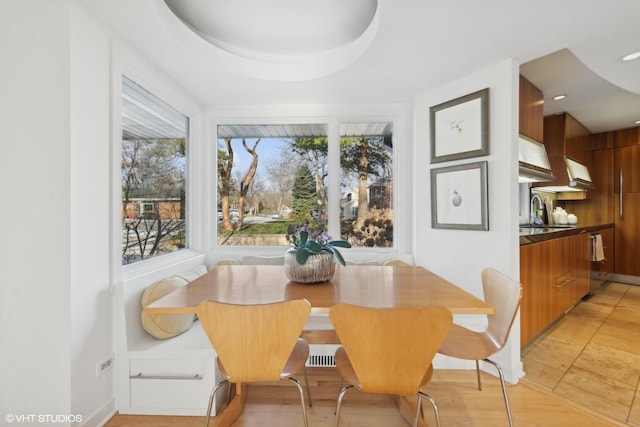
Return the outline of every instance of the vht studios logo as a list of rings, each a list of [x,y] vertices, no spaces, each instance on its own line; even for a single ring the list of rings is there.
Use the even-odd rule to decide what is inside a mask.
[[[41,423],[45,424],[62,423],[78,423],[82,422],[82,415],[66,414],[7,414],[4,420],[8,423]]]

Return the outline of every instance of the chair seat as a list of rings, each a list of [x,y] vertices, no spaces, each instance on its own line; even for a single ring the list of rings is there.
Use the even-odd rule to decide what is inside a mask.
[[[438,350],[438,353],[449,356],[465,360],[483,360],[496,353],[501,347],[495,342],[487,331],[480,332],[474,331],[456,324],[453,324],[448,334]]]

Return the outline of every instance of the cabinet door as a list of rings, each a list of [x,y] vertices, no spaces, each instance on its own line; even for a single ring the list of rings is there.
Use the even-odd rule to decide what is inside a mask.
[[[551,302],[553,319],[560,317],[581,300],[590,290],[590,249],[591,247],[590,236],[586,234],[580,234],[563,238],[553,240],[555,246],[554,252],[558,254],[561,261],[556,267],[552,281]]]
[[[615,217],[614,257],[615,273],[620,274],[640,276],[640,268],[639,255],[638,251],[640,247],[640,193],[623,193],[621,197],[617,197],[615,201],[615,207],[616,219]]]
[[[640,192],[640,145],[635,145],[615,149],[614,172],[614,192],[619,194],[622,188],[622,193],[636,193]]]
[[[523,295],[521,303],[521,346],[525,345],[554,321],[577,303],[590,291],[590,253],[591,243],[589,234],[581,234],[522,246],[520,248],[520,279],[523,289]]]
[[[543,93],[526,79],[520,76],[519,100],[520,104],[519,111],[519,130],[521,134],[539,142],[543,142],[543,120],[544,115],[543,106]]]
[[[552,279],[559,269],[559,259],[555,249],[557,245],[552,240],[543,242],[520,246],[520,279],[523,289],[523,293],[520,310],[521,322],[521,346],[525,345],[546,327],[550,324],[554,317],[551,301]]]

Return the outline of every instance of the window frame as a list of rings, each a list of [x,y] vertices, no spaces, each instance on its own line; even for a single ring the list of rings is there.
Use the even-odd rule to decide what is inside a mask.
[[[303,106],[296,108],[267,106],[249,107],[212,108],[207,111],[207,125],[211,138],[208,144],[210,152],[208,157],[211,166],[209,182],[211,187],[210,211],[216,216],[210,215],[206,222],[211,225],[210,244],[213,259],[233,258],[240,259],[247,254],[282,255],[283,246],[217,246],[217,209],[218,201],[216,188],[217,184],[217,158],[218,126],[231,125],[281,124],[316,124],[321,123],[327,125],[327,138],[329,142],[328,163],[329,171],[338,171],[328,174],[328,200],[340,201],[340,123],[392,122],[395,143],[392,157],[394,172],[394,188],[399,185],[406,189],[410,186],[412,166],[404,168],[397,167],[401,161],[405,164],[412,165],[410,154],[410,134],[407,130],[407,110],[404,105],[394,104],[382,105],[331,105]],[[411,217],[412,211],[402,212],[402,206],[414,206],[404,201],[400,191],[394,191],[393,197],[394,211],[394,248],[373,248],[355,247],[350,249],[347,258],[355,260],[388,259],[390,254],[411,253],[410,222],[402,220]],[[329,218],[340,218],[340,203],[329,203]],[[329,223],[329,235],[340,236],[340,222],[334,220]],[[323,111],[323,115],[313,114],[317,111]],[[333,114],[325,114],[328,110]]]
[[[112,247],[111,274],[112,278],[119,278],[124,282],[132,278],[151,273],[163,267],[188,260],[201,255],[204,248],[196,225],[199,221],[199,207],[201,198],[197,193],[198,171],[202,169],[195,160],[202,156],[200,147],[204,146],[202,131],[202,106],[178,85],[166,76],[159,73],[154,66],[141,57],[139,53],[123,45],[115,43],[113,47],[111,81],[111,112],[112,116],[111,139],[111,209]],[[123,76],[129,78],[188,118],[186,153],[186,172],[185,176],[186,194],[185,228],[187,247],[178,251],[126,265],[122,265],[121,246],[122,242],[121,213],[121,165],[122,125],[121,114],[122,80]]]

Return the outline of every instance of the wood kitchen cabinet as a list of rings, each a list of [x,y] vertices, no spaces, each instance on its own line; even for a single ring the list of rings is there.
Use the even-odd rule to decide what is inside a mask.
[[[524,245],[520,247],[520,279],[523,289],[523,295],[521,305],[521,346],[525,345],[548,326],[579,302],[590,290],[591,243],[589,233],[575,235],[547,240],[542,242]]]
[[[640,245],[640,128],[633,128],[614,132],[614,139],[615,146],[614,153],[614,193],[615,251],[614,272],[618,274],[640,276],[640,266],[637,255],[637,249]]]
[[[519,91],[519,133],[539,142],[543,143],[543,107],[544,103],[543,94],[540,90],[522,76],[520,76]]]

